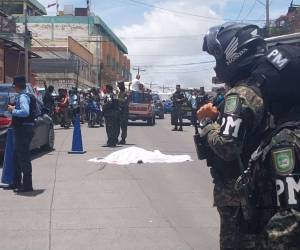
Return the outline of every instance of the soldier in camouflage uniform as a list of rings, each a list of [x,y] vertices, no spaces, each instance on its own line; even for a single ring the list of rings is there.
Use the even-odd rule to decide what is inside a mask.
[[[173,103],[173,109],[172,118],[174,121],[175,128],[171,131],[183,131],[183,117],[182,106],[184,102],[185,98],[185,96],[183,92],[181,91],[181,87],[180,85],[176,85],[176,91],[171,98],[171,99]],[[179,125],[179,130],[178,128]]]
[[[118,138],[120,127],[120,113],[117,99],[114,95],[113,90],[113,86],[111,85],[107,85],[106,88],[107,94],[104,100],[103,110],[105,119],[106,129],[108,139],[107,144],[108,147],[115,147],[118,143]]]
[[[261,140],[261,135],[265,128],[265,114],[264,103],[259,90],[256,91],[251,87],[250,70],[257,58],[262,57],[266,49],[264,39],[254,33],[259,29],[254,25],[227,23],[223,25],[211,28],[204,39],[203,50],[214,56],[216,60],[216,65],[215,70],[218,78],[232,88],[226,95],[224,103],[219,106],[219,110],[211,104],[204,105],[198,112],[198,118],[201,123],[201,137],[205,138],[213,154],[210,160],[211,170],[215,185],[214,190],[214,204],[217,208],[220,215],[221,224],[220,235],[220,249],[256,249],[255,243],[257,235],[245,217],[242,209],[243,203],[240,195],[235,189],[235,184],[237,178],[245,168],[251,155],[259,144]]]
[[[126,144],[127,132],[128,124],[129,104],[129,95],[127,91],[126,90],[125,85],[123,81],[117,83],[120,90],[118,97],[118,101],[120,109],[120,123],[121,135],[121,139],[119,143],[120,145],[124,145]]]
[[[300,151],[300,122],[287,122],[282,124],[263,140],[261,145],[252,157],[252,167],[256,170],[252,170],[255,174],[255,182],[256,210],[256,220],[262,230],[260,243],[257,247],[258,250],[295,250],[299,249],[300,243],[300,198],[299,194],[300,190],[300,159],[299,155]]]

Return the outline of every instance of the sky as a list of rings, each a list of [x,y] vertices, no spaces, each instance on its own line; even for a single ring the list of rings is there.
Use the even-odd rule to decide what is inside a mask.
[[[263,27],[265,16],[265,8],[263,4],[266,0],[100,0],[91,0],[92,12],[101,17],[107,24],[121,39],[128,48],[129,56],[133,68],[139,67],[144,71],[140,73],[144,82],[153,83],[153,86],[161,86],[172,87],[177,84],[181,84],[186,87],[196,87],[205,86],[208,90],[211,86],[211,79],[214,74],[213,69],[214,65],[213,58],[202,52],[203,36],[211,26],[217,25],[229,20],[238,20],[246,22],[256,23]],[[281,15],[286,13],[291,0],[270,0],[270,9],[271,19],[275,19]],[[66,4],[72,4],[77,7],[84,7],[86,4],[86,0],[59,0],[61,9]],[[46,6],[56,1],[54,0],[39,0]],[[55,15],[55,8],[48,8],[48,15]],[[133,78],[137,74],[132,68]],[[300,0],[295,0],[295,4],[300,3]]]

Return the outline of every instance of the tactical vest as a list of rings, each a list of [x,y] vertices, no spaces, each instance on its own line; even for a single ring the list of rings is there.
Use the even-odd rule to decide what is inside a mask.
[[[120,92],[118,96],[118,101],[119,107],[121,112],[128,113],[129,111],[129,96],[127,92]]]
[[[106,96],[104,100],[103,111],[105,116],[108,116],[113,115],[117,112],[119,112],[119,107],[118,102],[114,95],[112,94],[110,94]]]
[[[30,98],[29,111],[29,116],[27,117],[17,117],[13,116],[12,119],[12,126],[15,127],[21,127],[25,124],[34,124],[35,122],[36,115],[37,111],[36,104],[36,99],[33,95],[26,93],[26,95]]]

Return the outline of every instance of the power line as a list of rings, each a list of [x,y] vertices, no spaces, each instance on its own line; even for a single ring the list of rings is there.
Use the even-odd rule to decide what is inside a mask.
[[[46,48],[47,51],[52,54],[56,56],[61,59],[67,59],[57,54],[52,50],[50,50],[49,46],[42,42],[34,38],[31,38],[35,41],[41,46],[45,48]]]
[[[166,65],[168,64],[160,65],[139,65],[142,67],[146,68],[150,68],[154,67],[152,68],[163,67],[161,68],[165,67],[169,67],[184,66],[190,66],[197,65],[206,64],[215,63],[215,61],[201,61],[203,62],[190,63],[176,64],[172,64]]]
[[[194,73],[198,73],[212,69],[210,68],[203,68],[201,69],[196,70],[184,71],[151,71],[144,74],[145,75],[150,75],[154,73],[157,74],[166,74],[170,73],[179,74]]]
[[[169,36],[152,36],[144,37],[140,36],[136,37],[122,37],[121,35],[120,39],[129,40],[153,40],[176,39],[190,39],[192,38],[196,40],[202,39],[205,34],[201,34],[197,35],[187,35]]]
[[[246,18],[247,19],[253,11],[256,6],[257,2],[257,0],[254,0],[254,1],[250,9],[249,10],[249,11],[245,17],[244,16],[243,20],[244,22]]]
[[[199,52],[201,53],[190,55],[181,55],[183,54],[179,55],[172,54],[166,55],[167,54],[160,55],[156,54],[150,55],[152,54],[129,54],[130,57],[192,57],[205,56],[203,55],[207,56],[207,54],[202,52]]]
[[[173,10],[175,9],[170,9],[166,8],[151,4],[146,3],[141,1],[135,0],[127,0],[127,1],[137,4],[145,6],[149,8],[152,8],[162,10],[166,12],[173,13],[181,15],[190,16],[199,18],[209,20],[214,20],[219,21],[223,19],[221,18],[212,17],[200,15],[188,12]],[[242,21],[240,20],[235,20],[226,18],[222,20],[229,21]],[[264,21],[266,20],[246,20],[248,21],[257,22]]]
[[[239,20],[242,13],[244,9],[246,0],[243,0],[240,10],[236,19],[237,20]]]

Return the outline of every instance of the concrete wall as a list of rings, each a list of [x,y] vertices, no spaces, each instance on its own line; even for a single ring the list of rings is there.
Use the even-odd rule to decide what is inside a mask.
[[[93,65],[93,54],[85,47],[79,43],[71,37],[69,35],[68,40],[68,45],[69,51],[73,53],[81,58],[87,62],[88,64]]]
[[[36,81],[37,85],[43,87],[44,81],[46,81],[48,86],[49,85],[53,85],[54,86],[56,90],[60,88],[70,89],[76,85],[77,78],[77,74],[73,73],[57,73],[53,74],[47,73],[37,73],[36,76]],[[79,77],[79,88],[83,88],[82,89],[94,87],[95,86],[81,77]]]

